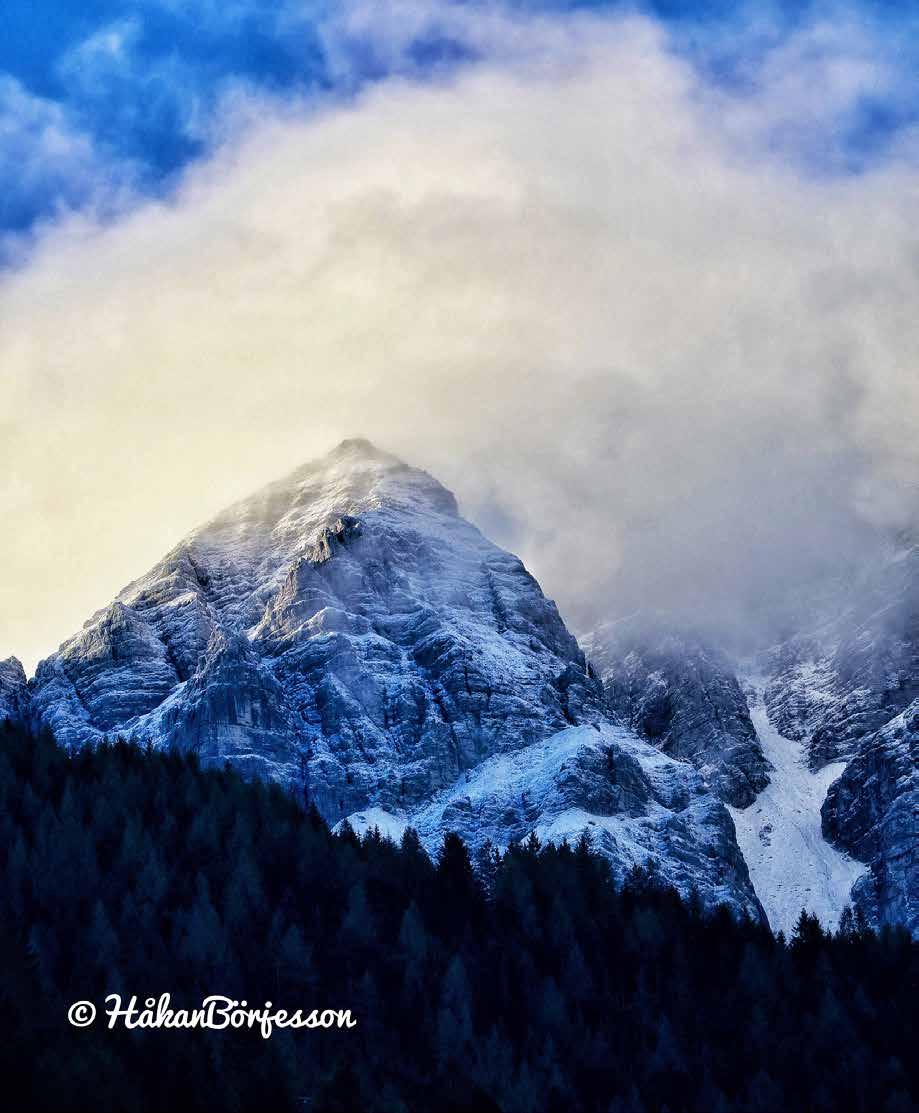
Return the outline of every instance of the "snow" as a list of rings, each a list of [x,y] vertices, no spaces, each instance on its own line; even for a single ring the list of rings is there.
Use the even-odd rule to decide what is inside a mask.
[[[845,762],[831,763],[814,774],[808,769],[804,744],[782,736],[769,720],[762,698],[763,682],[750,680],[756,692],[755,706],[751,706],[751,716],[764,752],[774,768],[769,785],[746,810],[729,807],[753,884],[774,931],[791,932],[802,908],[817,915],[824,926],[835,929],[855,882],[868,868],[834,848],[822,835],[820,810],[829,787],[845,769]]]
[[[591,726],[576,726],[560,731],[526,748],[488,758],[436,796],[422,811],[419,819],[422,823],[427,815],[441,814],[449,804],[465,799],[475,805],[499,792],[509,795],[529,792],[533,794],[548,790],[554,782],[554,775],[567,759],[573,758],[583,746],[595,747],[607,740],[625,735],[624,730],[612,726],[606,727],[603,733]]]
[[[722,804],[706,791],[700,777],[688,763],[674,760],[620,725],[570,726],[521,750],[493,755],[463,775],[408,817],[428,852],[435,854],[446,831],[456,830],[473,850],[487,839],[500,849],[535,832],[542,842],[575,842],[586,829],[595,851],[608,857],[620,882],[631,866],[654,862],[661,880],[686,895],[695,887],[709,907],[722,903],[756,916],[759,910],[746,876],[726,868],[725,856],[732,849],[731,826]],[[608,763],[610,758],[618,773],[611,782]]]
[[[624,815],[604,816],[575,807],[567,809],[557,816],[544,818],[534,829],[541,842],[560,844],[564,839],[574,846],[582,834],[586,832],[595,851],[614,847],[616,864],[624,874],[631,866],[646,866],[649,860],[655,860],[656,819],[665,815],[664,810],[658,807],[649,809],[654,818],[643,817],[636,819]]]
[[[372,807],[359,812],[353,813],[335,825],[333,829],[334,833],[339,834],[345,822],[349,823],[352,828],[358,836],[363,837],[366,832],[377,829],[382,837],[390,839],[396,843],[400,843],[407,826],[407,822],[378,807]]]

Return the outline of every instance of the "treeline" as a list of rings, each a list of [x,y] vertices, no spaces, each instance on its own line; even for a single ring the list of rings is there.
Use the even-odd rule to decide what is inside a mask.
[[[761,926],[686,903],[639,869],[620,887],[588,845],[540,846],[536,838],[502,855],[487,849],[473,863],[459,838],[449,835],[435,864],[410,831],[399,847],[376,836],[332,835],[321,818],[275,787],[246,783],[230,771],[202,771],[193,757],[147,753],[122,743],[68,757],[47,734],[37,739],[8,724],[0,727],[0,1068],[5,1106],[19,1110],[506,1110],[911,1110],[919,1103],[919,949],[904,932],[871,933],[847,917],[845,930],[832,936],[806,916],[788,944]],[[102,1004],[111,992],[142,999],[170,992],[174,1005],[190,1008],[212,993],[290,1009],[350,1009],[359,1024],[351,1030],[279,1030],[267,1041],[255,1031],[107,1031],[101,1018],[84,1030],[68,1025],[67,1008],[79,998]]]

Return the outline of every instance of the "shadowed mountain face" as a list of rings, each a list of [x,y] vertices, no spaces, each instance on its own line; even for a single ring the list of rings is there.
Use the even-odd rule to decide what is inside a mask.
[[[871,924],[905,924],[919,937],[919,751],[917,747],[917,709],[919,705],[919,546],[908,536],[891,547],[885,559],[837,589],[822,607],[823,616],[804,631],[774,648],[763,660],[769,680],[764,696],[770,719],[788,737],[801,740],[812,770],[836,761],[848,762],[843,774],[831,785],[822,810],[824,836],[871,867],[853,889],[853,901]]]
[[[22,665],[18,659],[12,657],[0,662],[0,720],[6,719],[17,720],[26,716],[29,703],[29,694],[26,676]]]
[[[190,536],[40,665],[31,692],[31,718],[50,726],[63,744],[74,748],[119,735],[197,751],[207,763],[231,762],[252,776],[276,780],[309,797],[331,823],[367,811],[394,829],[411,822],[432,847],[448,829],[460,829],[472,841],[508,842],[536,829],[553,838],[587,829],[621,872],[654,857],[663,876],[685,892],[695,885],[709,904],[721,900],[760,916],[728,814],[688,763],[666,756],[615,721],[577,643],[521,561],[492,544],[458,514],[454,497],[433,478],[362,441],[346,441],[325,457],[230,508]]]
[[[919,544],[905,542],[891,549],[886,560],[848,583],[840,585],[823,607],[824,615],[800,633],[772,649],[765,664],[771,679],[765,694],[770,717],[786,736],[805,740],[812,768],[854,755],[862,740],[894,718],[919,696]]]
[[[719,798],[736,807],[748,807],[769,782],[769,767],[752,722],[746,699],[730,662],[725,656],[693,635],[673,632],[659,622],[642,616],[601,625],[585,641],[585,647],[601,678],[608,707],[620,715],[629,726],[671,756],[693,763]]]
[[[803,833],[814,823],[816,835],[869,868],[823,914],[837,916],[849,899],[872,925],[902,924],[919,936],[919,803],[919,754],[916,747],[916,711],[919,694],[919,547],[908,537],[891,544],[886,554],[843,582],[824,584],[818,598],[803,604],[797,630],[754,660],[739,665],[697,636],[668,623],[666,616],[642,614],[600,625],[583,640],[592,664],[601,677],[608,710],[666,753],[693,763],[715,794],[736,809],[751,809],[736,818],[755,833],[756,885],[775,884],[776,892],[758,892],[766,905],[783,906],[792,891],[816,905],[827,884],[827,846],[811,847],[817,857],[781,859],[788,832],[774,831],[777,815]],[[765,756],[745,698],[754,694],[761,713],[759,730],[774,748],[775,768]],[[802,814],[802,801],[813,802],[813,813]]]
[[[855,883],[854,898],[870,920],[879,923],[908,925],[916,935],[919,928],[919,699],[915,701],[883,727],[865,739],[840,778],[831,785],[822,809],[823,827],[828,837],[859,859],[870,863],[870,873]]]

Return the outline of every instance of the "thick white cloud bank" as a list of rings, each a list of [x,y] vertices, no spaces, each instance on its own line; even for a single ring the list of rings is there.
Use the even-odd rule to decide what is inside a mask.
[[[882,164],[858,174],[809,174],[788,157],[788,144],[826,132],[854,99],[888,80],[883,53],[824,25],[777,51],[759,84],[733,95],[704,84],[648,21],[581,18],[527,20],[454,11],[451,33],[474,46],[484,60],[442,83],[392,77],[357,100],[330,107],[230,100],[217,153],[187,175],[168,203],[140,203],[113,224],[72,217],[47,230],[22,266],[0,278],[0,648],[33,664],[192,527],[227,502],[351,435],[364,435],[434,472],[456,491],[465,512],[522,557],[575,623],[651,605],[676,610],[737,632],[761,621],[780,586],[797,585],[861,549],[869,530],[915,523],[919,464],[919,251],[916,143],[907,135]],[[371,20],[380,48],[398,54],[407,12],[423,22],[433,8],[396,4],[396,18],[355,6],[352,21]]]

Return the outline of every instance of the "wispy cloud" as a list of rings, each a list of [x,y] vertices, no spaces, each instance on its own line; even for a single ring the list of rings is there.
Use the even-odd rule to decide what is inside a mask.
[[[212,114],[221,90],[192,62],[175,51],[148,52],[144,50],[144,25],[137,16],[106,25],[66,52],[57,63],[57,75],[79,115],[117,154],[140,158],[156,167],[168,166],[202,152]]]
[[[53,101],[32,95],[15,79],[0,75],[0,166],[5,168],[0,196],[0,263],[17,258],[23,244],[17,241],[16,232],[31,228],[36,220],[50,222],[61,219],[67,211],[78,208],[115,210],[133,180],[133,167],[128,160],[114,166],[89,135],[81,131],[65,110]]]

